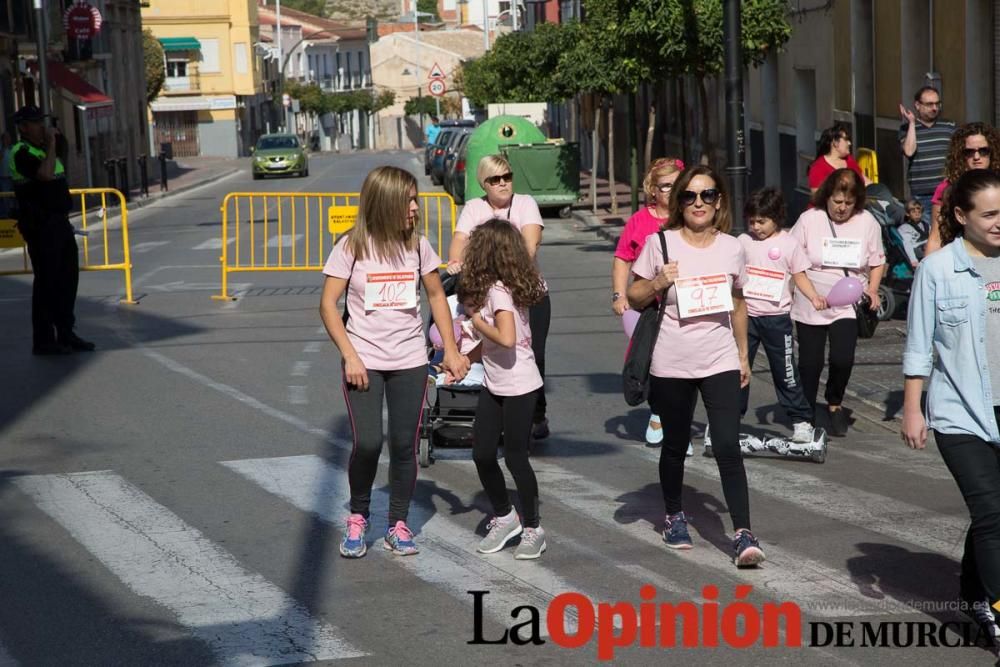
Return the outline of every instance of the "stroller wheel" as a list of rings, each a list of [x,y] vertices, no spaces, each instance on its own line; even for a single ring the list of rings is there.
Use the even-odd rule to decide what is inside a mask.
[[[429,437],[422,437],[419,442],[418,451],[418,462],[421,468],[429,467],[433,460],[431,454],[431,443]]]
[[[897,306],[896,297],[891,287],[880,285],[878,291],[880,302],[879,307],[877,312],[877,316],[880,321],[887,321],[891,319],[895,312]]]

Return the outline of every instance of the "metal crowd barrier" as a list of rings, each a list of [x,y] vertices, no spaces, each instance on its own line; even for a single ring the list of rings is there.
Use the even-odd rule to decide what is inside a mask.
[[[221,245],[221,293],[211,298],[218,300],[233,300],[237,297],[229,292],[229,275],[233,273],[309,271],[320,272],[338,236],[350,230],[357,212],[359,193],[232,192],[226,195],[221,205],[222,220]],[[421,229],[442,258],[452,236],[457,219],[457,207],[450,195],[443,193],[420,193],[419,197]]]
[[[120,303],[135,304],[132,288],[132,269],[128,231],[128,212],[124,196],[119,190],[110,188],[70,189],[75,205],[78,201],[78,208],[71,213],[71,218],[80,217],[73,220],[79,230],[81,251],[80,271],[123,271],[125,283],[125,296]],[[15,226],[16,221],[12,216],[15,206],[12,192],[0,192],[0,249],[21,249],[20,268],[10,269],[0,266],[0,275],[32,274],[26,244]],[[118,204],[118,210],[109,215],[109,204]],[[108,221],[118,217],[121,223],[113,228]]]

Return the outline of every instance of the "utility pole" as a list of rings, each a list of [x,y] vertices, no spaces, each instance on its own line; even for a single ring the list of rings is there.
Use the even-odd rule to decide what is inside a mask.
[[[39,94],[41,111],[47,118],[50,113],[50,106],[47,67],[47,48],[48,40],[47,25],[44,4],[44,0],[34,0],[34,7],[38,32],[37,41],[39,83]],[[50,124],[50,120],[46,120],[46,125]]]
[[[489,24],[488,20],[489,8],[489,0],[483,0],[483,21],[484,43],[484,47],[485,51],[488,51],[490,47],[489,34]]]
[[[279,89],[282,119],[281,126],[282,131],[288,131],[288,118],[289,108],[284,105],[284,62],[282,46],[281,7],[281,0],[276,0],[276,44],[278,56],[277,62],[281,68],[279,72]]]
[[[743,208],[747,192],[746,143],[744,120],[743,73],[741,29],[740,0],[724,0],[724,25],[725,90],[727,150],[727,163],[726,172],[729,178],[732,197],[731,207],[734,235],[744,231]]]
[[[515,33],[519,30],[518,9],[517,4],[517,0],[512,0],[511,6],[512,6],[512,29]]]

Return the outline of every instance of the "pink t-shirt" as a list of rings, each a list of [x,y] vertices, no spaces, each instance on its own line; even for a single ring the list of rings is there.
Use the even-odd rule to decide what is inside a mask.
[[[779,302],[761,298],[745,296],[749,315],[755,317],[788,314],[791,309],[792,298],[791,275],[807,270],[811,265],[801,245],[786,230],[780,230],[775,234],[765,240],[756,240],[748,234],[742,234],[738,238],[745,251],[747,266],[785,272],[785,287]]]
[[[485,197],[476,198],[465,203],[456,225],[455,231],[470,235],[475,228],[491,219],[496,218],[507,220],[520,232],[524,227],[531,225],[537,225],[544,227],[543,220],[536,202],[530,195],[514,194],[508,208],[495,209],[489,204]]]
[[[676,299],[676,289],[672,286],[667,293],[667,304],[652,359],[651,374],[658,377],[685,378],[703,378],[726,371],[739,370],[739,356],[732,330],[730,312],[680,319]],[[721,273],[726,274],[732,287],[741,289],[745,282],[745,253],[739,241],[728,234],[718,234],[712,244],[706,248],[695,248],[686,243],[678,230],[665,231],[669,261],[678,261],[679,277],[690,277]],[[651,280],[658,274],[664,263],[660,244],[656,236],[650,236],[632,267],[633,273],[640,278]]]
[[[830,229],[830,223],[826,210],[810,209],[802,214],[792,229],[790,233],[803,247],[810,262],[810,268],[805,272],[819,295],[826,296],[834,285],[845,276],[843,268],[823,266],[823,239],[834,236]],[[844,223],[834,224],[837,239],[861,239],[861,268],[847,268],[848,275],[855,277],[866,284],[869,270],[885,263],[885,253],[879,224],[869,212],[863,210]],[[855,313],[852,305],[833,307],[818,311],[801,292],[796,291],[793,297],[791,316],[796,322],[813,325],[827,325],[840,319],[855,319]]]
[[[482,357],[485,373],[485,386],[493,394],[499,396],[521,396],[543,387],[543,381],[537,367],[531,345],[532,341],[527,308],[519,308],[514,304],[510,291],[498,281],[488,292],[482,312],[483,317],[491,326],[495,326],[495,312],[500,311],[508,311],[514,314],[516,345],[512,348],[506,348],[496,344],[484,336],[482,340]]]
[[[427,352],[420,312],[420,296],[418,268],[426,275],[437,271],[441,261],[425,237],[420,236],[418,250],[406,252],[401,260],[380,262],[369,247],[368,259],[358,258],[351,272],[354,256],[350,251],[346,240],[336,244],[330,254],[323,270],[324,275],[350,280],[347,298],[349,318],[346,329],[349,339],[367,369],[387,371],[413,368],[427,364]],[[412,273],[417,283],[416,308],[365,310],[365,292],[369,274],[394,273]]]
[[[823,157],[819,157],[810,166],[808,172],[808,184],[810,189],[817,189],[821,186],[828,176],[838,169],[829,162]],[[863,179],[863,172],[853,156],[848,155],[845,160],[846,167],[854,171],[857,175]]]
[[[614,256],[628,263],[634,263],[645,243],[647,237],[657,232],[667,220],[659,218],[654,215],[654,207],[643,207],[629,218],[619,239]]]
[[[936,188],[932,196],[932,204],[937,205],[942,205],[945,192],[950,185],[950,182],[945,178]]]

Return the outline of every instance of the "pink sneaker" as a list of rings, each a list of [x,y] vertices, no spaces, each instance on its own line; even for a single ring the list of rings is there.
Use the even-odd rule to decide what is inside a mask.
[[[347,520],[347,532],[340,546],[340,553],[343,557],[350,558],[361,558],[366,554],[367,548],[365,541],[365,537],[368,527],[368,522],[361,514],[351,514]]]
[[[418,553],[419,551],[413,540],[413,534],[407,526],[404,521],[400,520],[391,528],[387,532],[384,539],[384,548],[391,551],[397,555],[413,555]]]

